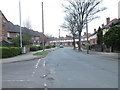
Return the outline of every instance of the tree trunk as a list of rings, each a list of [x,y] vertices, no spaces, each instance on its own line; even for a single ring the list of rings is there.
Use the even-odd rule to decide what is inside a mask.
[[[73,47],[74,51],[76,49],[75,42],[75,36],[73,34],[73,43],[74,49]]]
[[[101,52],[103,52],[103,45],[101,45]]]
[[[81,48],[81,33],[79,33],[79,37],[78,46],[78,51],[82,51]]]

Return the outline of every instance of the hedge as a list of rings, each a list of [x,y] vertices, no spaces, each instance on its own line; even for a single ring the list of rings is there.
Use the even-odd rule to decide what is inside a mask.
[[[36,51],[44,49],[41,47],[43,46],[30,46],[30,51]],[[46,49],[54,48],[55,46],[56,45],[51,46],[47,45],[49,46],[45,46],[45,50]]]
[[[44,49],[40,46],[30,46],[30,51],[35,51]]]
[[[52,48],[55,48],[57,46],[53,45]]]
[[[18,47],[0,47],[0,55],[3,55],[1,56],[0,57],[1,58],[7,58],[16,56],[22,54],[22,48]]]
[[[51,48],[51,46],[45,46],[46,50],[47,49]]]

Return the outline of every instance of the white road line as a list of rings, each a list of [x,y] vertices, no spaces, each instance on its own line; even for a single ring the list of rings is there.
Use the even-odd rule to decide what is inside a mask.
[[[47,85],[48,84],[44,83],[44,87],[47,87]]]
[[[32,74],[32,78],[34,76],[35,72],[33,72]]]
[[[44,68],[46,66],[46,62],[44,60],[43,65]]]
[[[38,68],[39,62],[42,60],[40,59],[39,59],[35,66],[35,68]]]
[[[18,81],[16,82],[20,81],[19,82],[29,81],[31,80],[4,80],[2,81],[7,81],[12,82],[10,81],[14,82]]]
[[[32,72],[32,76],[33,78],[36,71],[36,69],[37,69],[39,64],[41,60],[42,59],[39,59],[35,66],[35,69],[33,73]]]

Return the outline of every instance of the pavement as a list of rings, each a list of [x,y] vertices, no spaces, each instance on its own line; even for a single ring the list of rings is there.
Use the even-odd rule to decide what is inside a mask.
[[[2,63],[10,63],[10,62],[27,61],[27,60],[34,60],[34,59],[44,58],[45,57],[45,55],[33,55],[34,53],[37,53],[37,52],[42,52],[42,50],[39,50],[39,51],[29,52],[30,53],[22,54],[23,55],[15,56],[15,57],[11,57],[11,58],[0,59],[0,61],[2,61]],[[104,58],[105,57],[105,58],[108,58],[113,60],[118,60],[119,57],[119,53],[106,53],[106,52],[96,52],[96,51],[89,51],[89,54],[88,55],[99,56],[99,57],[103,57]],[[82,50],[82,52],[83,54],[87,54],[87,51],[86,50]],[[45,50],[54,50],[58,48],[46,49]],[[76,50],[77,51],[77,50]],[[0,62],[1,63],[1,62]]]
[[[89,50],[89,54],[87,54],[87,50],[82,50],[82,53],[85,54],[94,56],[104,58],[108,58],[109,60],[113,60],[120,61],[120,53],[106,52],[99,52],[91,50]]]
[[[11,57],[11,58],[0,59],[0,61],[2,61],[2,63],[20,62],[20,61],[35,60],[36,59],[44,58],[46,55],[33,55],[34,53],[41,52],[44,50],[34,51],[34,52],[29,52],[30,53],[22,54],[22,55],[18,55],[19,56]],[[57,48],[45,49],[45,52],[46,50],[55,50]],[[1,62],[0,63],[1,63]]]

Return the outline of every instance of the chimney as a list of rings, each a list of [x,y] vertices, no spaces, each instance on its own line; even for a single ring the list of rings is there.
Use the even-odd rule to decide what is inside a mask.
[[[96,31],[96,29],[94,29],[94,34]]]
[[[104,28],[104,24],[102,24],[102,28]]]
[[[109,24],[110,22],[110,18],[108,18],[110,17],[106,18],[106,23]]]

